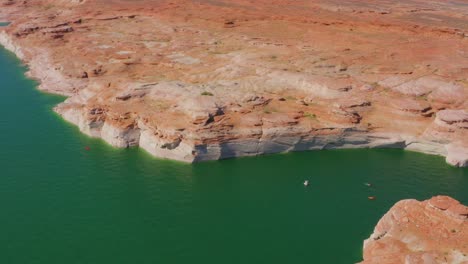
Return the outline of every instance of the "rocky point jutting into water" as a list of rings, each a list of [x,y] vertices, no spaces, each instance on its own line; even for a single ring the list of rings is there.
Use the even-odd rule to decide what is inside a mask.
[[[0,29],[0,43],[29,65],[29,75],[41,81],[40,90],[69,96],[54,109],[67,120],[77,125],[86,134],[101,138],[117,147],[139,146],[156,156],[190,162],[269,153],[318,149],[376,147],[395,147],[445,156],[448,163],[458,166],[468,166],[468,91],[468,6],[462,2],[435,0],[387,1],[285,0],[273,1],[221,0],[217,1],[199,0],[124,1],[94,0],[0,0],[0,21],[12,21],[10,25]]]
[[[371,237],[364,242],[364,261],[360,264],[398,264],[402,263],[409,264],[433,264],[444,263],[459,264],[468,263],[468,208],[452,198],[445,196],[437,196],[422,202],[414,200],[404,200],[395,204],[386,215],[384,215],[377,225]]]

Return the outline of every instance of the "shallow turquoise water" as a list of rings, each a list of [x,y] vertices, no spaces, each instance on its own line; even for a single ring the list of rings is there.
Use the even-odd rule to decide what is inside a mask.
[[[426,199],[437,194],[447,194],[468,204],[468,170],[447,166],[443,158],[398,150],[349,150],[310,152],[237,159],[191,165],[155,159],[139,149],[114,149],[102,141],[84,136],[73,126],[64,122],[50,109],[64,98],[44,94],[34,89],[36,83],[23,77],[25,70],[13,56],[0,48],[0,209],[0,263],[15,264],[55,264],[204,263],[353,263],[360,260],[363,240],[368,237],[378,220],[396,201],[406,198]],[[308,178],[312,185],[306,189],[301,183]],[[363,182],[371,182],[376,187],[368,188]],[[367,200],[370,195],[378,197],[375,201]]]

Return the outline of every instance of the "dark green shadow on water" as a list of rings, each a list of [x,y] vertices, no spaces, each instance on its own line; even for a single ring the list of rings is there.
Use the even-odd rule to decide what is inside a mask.
[[[26,69],[12,54],[0,49],[0,136],[0,200],[2,211],[0,222],[0,263],[18,264],[31,263],[61,264],[66,263],[140,263],[354,263],[360,260],[363,240],[369,236],[378,220],[396,201],[408,198],[425,199],[438,194],[449,195],[468,204],[468,170],[448,166],[442,157],[391,149],[314,151],[191,164],[156,159],[140,149],[114,149],[100,140],[90,138],[80,133],[76,127],[61,120],[51,109],[65,98],[42,93],[35,89],[37,83],[24,77]],[[307,189],[301,183],[307,178],[311,184]],[[377,196],[375,201],[368,201],[367,196]],[[371,188],[364,186],[365,181],[374,184]]]

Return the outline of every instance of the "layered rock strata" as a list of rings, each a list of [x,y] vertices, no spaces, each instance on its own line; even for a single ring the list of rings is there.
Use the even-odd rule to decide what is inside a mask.
[[[344,4],[339,1],[218,1],[117,1],[99,0],[77,1],[32,0],[28,1],[4,0],[0,4],[0,19],[13,22],[8,26],[0,28],[0,43],[29,65],[29,76],[40,80],[40,90],[69,96],[55,110],[89,136],[98,137],[117,147],[139,146],[156,156],[190,162],[291,151],[340,148],[356,148],[393,147],[446,156],[447,162],[456,166],[468,166],[468,102],[468,29],[467,6],[455,2],[414,0],[396,4],[379,1],[350,1]]]

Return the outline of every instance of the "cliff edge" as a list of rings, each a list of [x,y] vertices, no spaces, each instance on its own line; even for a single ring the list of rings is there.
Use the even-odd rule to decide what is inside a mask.
[[[467,6],[456,2],[415,0],[392,4],[382,1],[294,1],[290,0],[270,1],[199,1],[175,0],[171,1],[49,0],[1,0],[0,19],[12,22],[9,26],[0,28],[0,44],[13,52],[29,66],[29,76],[40,81],[39,89],[70,97],[54,109],[65,119],[77,125],[83,133],[100,138],[117,147],[141,147],[156,156],[190,162],[282,152],[325,149],[392,147],[445,156],[448,163],[458,166],[468,166],[468,29]]]
[[[445,196],[437,196],[422,202],[414,200],[403,200],[395,204],[379,221],[372,235],[364,243],[364,261],[360,264],[397,264],[404,263],[408,264],[431,263],[435,264],[440,263],[463,264],[468,262],[468,208],[452,198]]]

